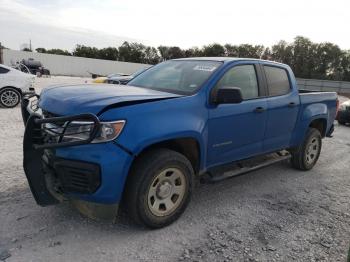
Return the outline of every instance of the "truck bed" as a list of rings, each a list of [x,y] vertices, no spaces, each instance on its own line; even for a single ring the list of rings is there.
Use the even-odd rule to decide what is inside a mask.
[[[335,92],[315,91],[300,89],[299,91],[299,95],[301,104],[307,104],[320,102],[324,102],[328,101],[332,102],[336,101],[337,97],[337,93]]]
[[[327,123],[326,129],[324,135],[329,137],[333,131],[333,121],[335,120],[337,107],[337,93],[335,92],[312,91],[306,90],[299,90],[300,106],[300,119],[300,123],[307,119],[313,116],[317,116],[318,117],[323,116],[324,119],[329,119],[324,123]]]

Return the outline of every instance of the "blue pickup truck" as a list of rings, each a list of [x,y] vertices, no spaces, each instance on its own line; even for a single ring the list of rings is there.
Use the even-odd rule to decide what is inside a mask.
[[[292,166],[300,170],[309,170],[316,164],[321,151],[321,139],[332,135],[337,108],[337,94],[332,92],[310,92],[298,90],[293,71],[286,65],[264,60],[228,58],[188,58],[167,61],[150,68],[129,82],[126,86],[98,85],[55,86],[44,89],[40,95],[24,98],[22,104],[22,114],[25,125],[24,146],[24,169],[35,200],[41,207],[69,200],[83,213],[93,218],[115,218],[121,204],[135,222],[157,229],[170,224],[183,213],[190,200],[195,177],[204,182],[214,182],[247,172],[280,161],[290,159]]]

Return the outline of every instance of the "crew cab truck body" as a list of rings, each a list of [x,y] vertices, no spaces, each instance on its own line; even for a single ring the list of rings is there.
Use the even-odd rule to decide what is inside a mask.
[[[307,92],[299,93],[293,73],[287,65],[263,60],[226,58],[192,58],[166,61],[147,70],[124,86],[100,85],[67,86],[46,88],[35,98],[25,98],[22,104],[22,113],[26,127],[24,139],[24,169],[34,196],[38,204],[43,206],[69,200],[76,204],[79,210],[91,217],[107,218],[115,217],[119,204],[123,203],[131,217],[138,222],[154,228],[165,226],[177,219],[185,209],[191,197],[194,177],[201,176],[204,181],[214,181],[252,170],[277,161],[290,158],[293,166],[302,170],[310,170],[318,159],[321,149],[321,138],[332,135],[337,106],[337,94],[330,92]],[[235,171],[227,173],[230,168]]]

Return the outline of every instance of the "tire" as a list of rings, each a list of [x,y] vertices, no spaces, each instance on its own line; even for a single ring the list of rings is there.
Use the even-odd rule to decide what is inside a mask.
[[[187,158],[178,152],[166,149],[156,149],[148,152],[144,155],[137,159],[132,168],[127,182],[124,203],[123,203],[129,216],[138,224],[144,225],[151,228],[162,228],[172,223],[178,219],[185,210],[190,200],[193,188],[193,182],[194,172],[191,164]]]
[[[341,120],[337,120],[340,125],[345,125],[346,123],[346,122]]]
[[[9,108],[13,108],[17,106],[20,103],[21,99],[21,95],[19,91],[14,88],[10,87],[7,87],[0,90],[0,104],[2,107]]]
[[[322,145],[322,138],[320,133],[318,129],[313,128],[309,128],[307,132],[304,140],[302,144],[294,150],[291,151],[292,159],[292,165],[297,169],[306,171],[312,169],[316,163],[319,157],[321,151]]]

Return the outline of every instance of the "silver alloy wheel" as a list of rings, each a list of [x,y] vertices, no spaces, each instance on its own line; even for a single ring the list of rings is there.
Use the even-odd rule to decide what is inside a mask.
[[[166,216],[170,214],[179,207],[184,197],[186,190],[187,185],[186,184],[185,176],[179,169],[175,168],[167,168],[158,174],[154,179],[148,191],[148,206],[152,214],[156,216]]]
[[[309,142],[307,146],[305,158],[307,163],[310,164],[312,164],[316,159],[319,153],[320,145],[319,139],[317,137],[313,137],[310,142]]]
[[[7,90],[2,93],[0,99],[2,104],[6,106],[7,107],[12,107],[18,104],[19,100],[19,96],[17,92],[13,90],[9,89],[11,90]]]

